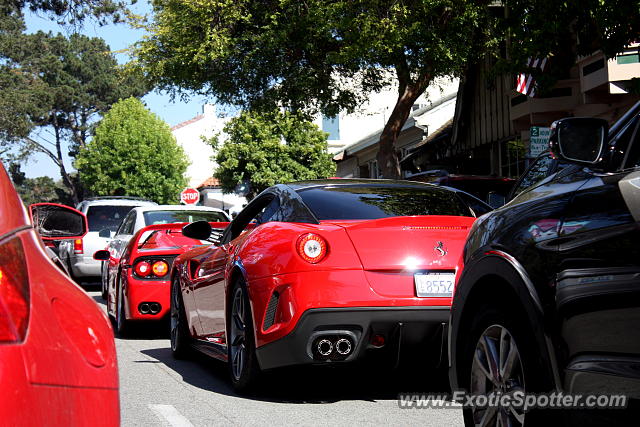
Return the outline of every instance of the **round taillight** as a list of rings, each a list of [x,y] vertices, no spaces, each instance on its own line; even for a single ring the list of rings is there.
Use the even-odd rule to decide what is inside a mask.
[[[164,261],[157,261],[153,263],[152,267],[152,271],[155,276],[160,277],[165,276],[168,272],[168,264]]]
[[[151,272],[151,266],[148,262],[144,261],[140,261],[142,262],[137,263],[135,267],[135,273],[139,276],[144,277],[148,276]]]
[[[326,256],[328,248],[327,242],[321,236],[311,233],[303,235],[298,239],[297,248],[299,255],[306,261],[310,263],[317,263],[323,259]]]

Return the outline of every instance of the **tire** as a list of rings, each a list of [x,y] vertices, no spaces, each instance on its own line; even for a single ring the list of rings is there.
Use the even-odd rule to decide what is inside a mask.
[[[244,393],[251,391],[257,383],[260,372],[255,350],[255,336],[249,300],[244,282],[241,278],[237,278],[232,289],[230,302],[231,309],[227,311],[227,344],[229,372],[234,390]]]
[[[470,323],[472,327],[462,358],[463,369],[459,374],[461,385],[472,394],[486,394],[497,391],[504,394],[517,391],[528,393],[546,393],[552,391],[551,376],[541,365],[541,352],[536,346],[536,342],[526,320],[512,310],[497,309],[491,306],[482,306],[476,312]],[[489,425],[537,426],[544,423],[545,414],[539,411],[531,410],[526,413],[520,409],[498,408],[494,410],[485,408],[464,408],[464,418],[466,426]],[[491,361],[501,369],[491,370]],[[483,424],[483,417],[488,417],[487,422]],[[557,409],[555,415],[560,415]]]
[[[126,337],[129,329],[129,322],[126,318],[124,311],[124,298],[122,290],[121,280],[119,279],[119,285],[117,288],[117,293],[116,316],[116,333],[121,337]]]
[[[170,301],[170,344],[173,357],[177,359],[183,359],[188,355],[191,349],[190,344],[191,339],[188,328],[184,306],[182,302],[182,297],[180,291],[179,279],[174,277],[171,284]]]

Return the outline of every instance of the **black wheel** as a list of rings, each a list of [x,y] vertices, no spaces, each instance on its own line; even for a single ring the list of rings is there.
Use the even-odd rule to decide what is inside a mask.
[[[260,370],[255,352],[255,338],[250,306],[248,297],[244,283],[242,279],[237,279],[233,287],[231,294],[231,310],[228,311],[227,318],[227,334],[228,362],[232,383],[235,389],[240,392],[246,392],[255,386]]]
[[[183,358],[190,352],[190,338],[184,308],[180,291],[179,279],[175,276],[172,281],[170,300],[170,340],[172,353],[175,359],[179,359]]]
[[[540,350],[536,346],[535,340],[525,321],[511,312],[485,306],[478,311],[471,323],[472,331],[464,353],[464,369],[462,378],[466,382],[465,386],[471,395],[488,395],[492,393],[506,394],[515,392],[530,393],[548,392],[552,390],[550,377],[541,366]],[[464,408],[465,426],[507,426],[540,425],[544,420],[544,414],[537,411],[524,412],[521,407],[482,407]]]
[[[120,282],[117,288],[117,295],[116,316],[116,331],[119,336],[123,337],[127,334],[129,327],[124,311],[124,297],[121,284]]]

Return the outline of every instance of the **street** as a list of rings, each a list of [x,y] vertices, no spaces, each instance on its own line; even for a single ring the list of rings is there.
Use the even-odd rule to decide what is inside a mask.
[[[116,337],[120,379],[121,422],[123,426],[205,426],[222,424],[229,425],[375,425],[387,424],[404,425],[453,426],[462,425],[462,412],[457,409],[398,409],[397,392],[445,392],[447,387],[441,383],[421,386],[407,375],[395,375],[391,372],[374,372],[357,369],[340,370],[300,369],[278,370],[264,375],[262,388],[250,397],[238,396],[230,386],[226,364],[196,354],[189,360],[175,360],[171,355],[165,324],[134,329],[131,337],[124,339]],[[90,295],[106,311],[105,305],[95,285],[87,288]]]

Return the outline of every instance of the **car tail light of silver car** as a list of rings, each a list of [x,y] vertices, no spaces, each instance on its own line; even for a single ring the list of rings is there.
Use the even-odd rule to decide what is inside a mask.
[[[313,264],[320,262],[328,253],[328,245],[325,239],[318,235],[313,233],[308,233],[299,237],[296,247],[299,255],[306,261]]]
[[[82,254],[83,252],[83,240],[81,239],[75,239],[74,242],[74,253],[77,254]]]
[[[27,268],[24,258],[23,246],[20,239],[16,238],[0,246],[0,342],[22,342],[25,338],[28,327],[30,311],[30,293]]]

